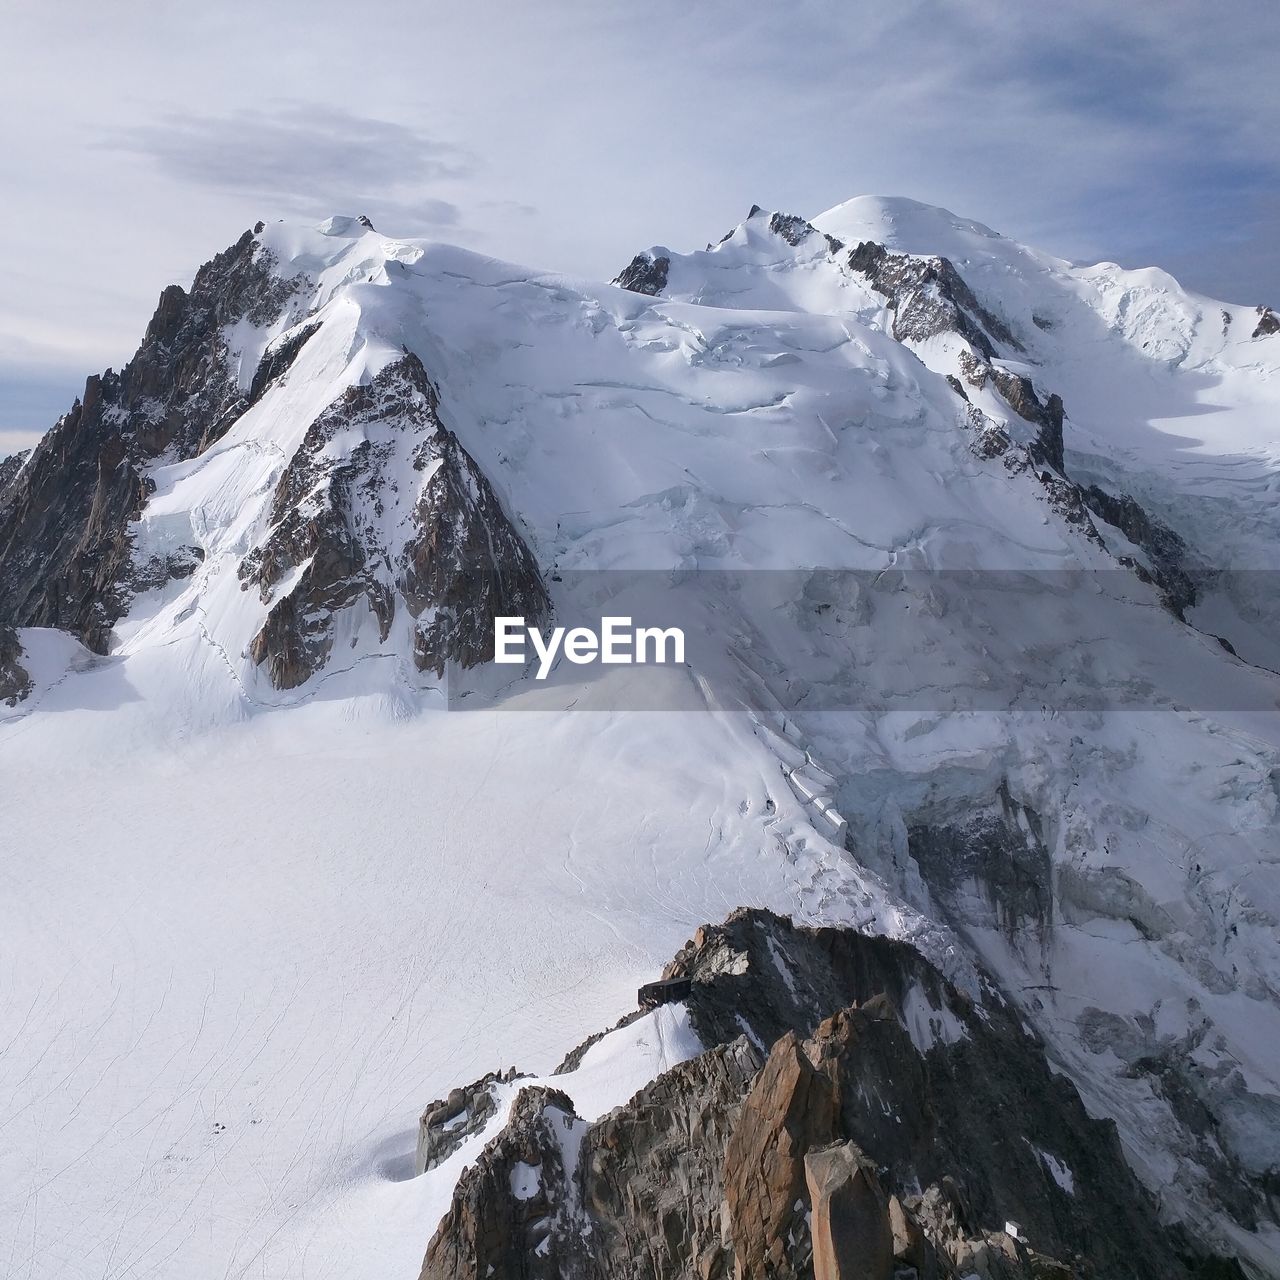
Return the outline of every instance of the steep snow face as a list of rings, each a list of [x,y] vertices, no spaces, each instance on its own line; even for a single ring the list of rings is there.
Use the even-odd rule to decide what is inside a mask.
[[[872,240],[911,254],[943,254],[1011,328],[1023,349],[1004,362],[1065,399],[1068,416],[1066,439],[1070,474],[1080,482],[1132,495],[1182,536],[1201,569],[1237,571],[1207,576],[1193,619],[1209,631],[1227,636],[1243,655],[1278,670],[1276,593],[1268,586],[1278,533],[1276,413],[1280,400],[1280,337],[1259,321],[1259,308],[1220,303],[1187,291],[1159,269],[1125,270],[1110,262],[1078,267],[1018,244],[983,226],[909,200],[865,197],[838,206],[814,220],[823,231],[850,241]],[[921,358],[934,368],[949,369],[947,351],[920,349]]]
[[[6,911],[4,1031],[25,1046],[0,1062],[15,1108],[0,1163],[18,1275],[375,1275],[417,1269],[437,1192],[386,1176],[405,1161],[421,1105],[501,1063],[539,1069],[629,1004],[630,992],[700,923],[743,903],[909,938],[963,988],[987,965],[1098,1114],[1114,1116],[1136,1170],[1202,1235],[1274,1272],[1275,1230],[1261,1188],[1279,1163],[1280,977],[1276,681],[1163,609],[1156,562],[1138,521],[1079,497],[1088,484],[1138,497],[1207,568],[1238,567],[1275,545],[1265,418],[1279,337],[1250,338],[1243,308],[1215,348],[1209,305],[1148,274],[1071,267],[910,201],[856,201],[809,223],[758,211],[713,249],[667,259],[662,285],[643,293],[533,271],[446,246],[389,239],[355,219],[262,228],[253,239],[287,308],[246,314],[218,332],[240,413],[197,451],[149,456],[127,546],[135,564],[168,563],[185,547],[184,576],[142,577],[104,657],[37,626],[18,630],[33,693],[0,716],[7,847],[17,866]],[[441,544],[458,548],[444,563],[513,569],[524,606],[681,609],[698,641],[686,666],[642,683],[623,669],[534,691],[528,679],[485,677],[456,716],[439,714],[454,674],[424,659],[421,632],[467,598],[414,591]],[[1266,601],[1228,584],[1233,643],[1251,625],[1266,643]],[[849,262],[860,242],[952,263],[900,262],[875,279]],[[1054,393],[1066,403],[1064,476],[1044,446]],[[423,376],[383,397],[410,358]],[[260,636],[294,602],[275,648]],[[890,275],[916,318],[889,308]],[[1210,577],[1189,617],[1216,600]],[[422,505],[446,474],[448,501]]]
[[[903,334],[902,315],[849,256],[861,244],[878,245],[921,261],[945,259],[979,300],[996,348],[986,353],[1000,378],[1026,378],[1043,400],[1055,393],[1065,402],[1067,471],[1080,486],[1132,497],[1187,544],[1187,566],[1199,582],[1190,619],[1210,634],[1225,636],[1249,660],[1280,670],[1276,599],[1268,578],[1278,534],[1275,419],[1280,393],[1280,336],[1259,320],[1258,308],[1220,303],[1188,292],[1158,269],[1129,271],[1108,263],[1079,267],[1025,246],[949,212],[900,198],[861,197],[821,214],[810,223],[760,211],[707,251],[680,255],[661,249],[668,263],[662,296],[735,309],[769,308],[850,317],[862,326],[896,333],[929,368],[958,380],[974,408],[1024,442],[1031,431],[1007,387],[974,373],[974,344],[949,324]],[[1148,551],[1131,543],[1099,513],[1102,534],[1112,549],[1150,567]]]

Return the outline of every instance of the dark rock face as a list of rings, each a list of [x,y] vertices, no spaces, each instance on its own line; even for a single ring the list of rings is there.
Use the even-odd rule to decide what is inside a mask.
[[[887,298],[889,307],[894,311],[893,336],[901,341],[921,341],[943,332],[957,332],[989,360],[997,356],[996,342],[1018,351],[1023,348],[1004,322],[984,308],[949,260],[944,257],[922,257],[892,252],[882,245],[863,241],[848,254],[848,267],[866,276],[872,287]]]
[[[985,808],[969,808],[961,817],[912,825],[908,831],[908,849],[928,885],[957,924],[994,924],[1010,937],[1044,944],[1051,928],[1053,900],[1052,862],[1038,813],[1016,801],[1002,783],[992,804]]]
[[[1013,449],[1010,436],[974,406],[970,406],[969,423],[974,433],[971,450],[982,459],[1003,456],[1009,472],[1030,472],[1039,483],[1054,511],[1068,524],[1074,526],[1090,540],[1101,545],[1102,540],[1092,520],[1081,489],[1065,476],[1064,435],[1065,407],[1059,395],[1051,394],[1042,402],[1029,378],[997,367],[970,351],[962,351],[958,358],[964,381],[947,374],[950,386],[967,399],[964,383],[981,391],[990,381],[1016,414],[1039,427],[1034,439]]]
[[[565,1151],[576,1153],[586,1127],[563,1092],[530,1086],[517,1095],[507,1127],[486,1149],[483,1157],[462,1176],[450,1211],[429,1245],[421,1276],[455,1280],[485,1280],[489,1277],[518,1277],[522,1280],[554,1280],[576,1261],[579,1245],[572,1227],[577,1213],[577,1187],[572,1178],[576,1164],[566,1168]]]
[[[839,253],[844,247],[843,242],[836,238],[819,232],[806,220],[796,215],[773,213],[770,219],[769,228],[772,233],[780,237],[794,247],[799,245],[810,236],[816,234],[823,234],[830,253]]]
[[[722,1161],[732,1124],[761,1058],[744,1039],[676,1067],[642,1090],[630,1103],[589,1126],[577,1116],[565,1094],[535,1087],[521,1091],[506,1129],[462,1176],[451,1208],[429,1245],[422,1272],[423,1280],[561,1280],[568,1277],[651,1278],[696,1275],[707,1280],[730,1280],[732,1270],[721,1235]],[[572,1167],[566,1167],[566,1150],[577,1155]]]
[[[222,329],[240,319],[263,325],[281,316],[296,286],[273,275],[271,255],[248,234],[199,270],[189,293],[176,285],[165,289],[138,351],[125,369],[88,378],[82,399],[41,440],[22,469],[0,491],[0,616],[17,625],[63,627],[96,652],[106,652],[112,625],[123,613],[136,586],[131,577],[129,523],[138,517],[150,493],[147,464],[161,457],[178,460],[195,456],[227,429],[244,407],[228,358]]]
[[[1163,591],[1168,608],[1181,619],[1186,608],[1193,606],[1197,599],[1197,584],[1187,569],[1190,559],[1189,550],[1180,536],[1146,511],[1137,501],[1127,494],[1111,495],[1094,484],[1083,491],[1084,500],[1088,507],[1104,520],[1117,528],[1132,542],[1146,552],[1153,568],[1149,575],[1135,564],[1134,569],[1155,582]]]
[[[701,928],[665,972],[690,979],[689,1018],[710,1051],[668,1072],[594,1125],[579,1119],[565,1095],[534,1088],[521,1093],[510,1125],[465,1172],[427,1253],[422,1280],[464,1277],[633,1280],[891,1277],[1106,1277],[1175,1280],[1198,1273],[1176,1253],[1177,1234],[1158,1227],[1152,1203],[1125,1166],[1113,1125],[1089,1118],[1071,1084],[1050,1070],[1041,1044],[993,992],[970,1001],[907,944],[838,929],[804,929],[762,910],[736,911],[723,926]]]
[[[1052,507],[1067,524],[1077,527],[1089,540],[1101,545],[1102,540],[1085,505],[1079,487],[1055,472],[1044,468],[1037,468],[1036,475]]]
[[[31,450],[25,450],[21,452],[0,458],[0,510],[4,504],[4,494],[17,475],[23,464],[30,455]]]
[[[948,260],[893,253],[881,245],[863,241],[848,256],[849,267],[864,274],[894,310],[893,336],[900,340],[920,340],[941,332],[956,332],[974,348],[958,356],[963,380],[950,373],[945,379],[958,396],[969,401],[966,385],[980,391],[990,383],[1016,414],[1038,428],[1035,438],[1013,451],[1010,436],[972,405],[967,415],[973,454],[985,460],[1003,456],[1010,471],[1032,470],[1057,514],[1095,543],[1103,542],[1090,513],[1116,526],[1151,559],[1150,571],[1131,557],[1119,557],[1120,564],[1161,588],[1166,606],[1181,620],[1198,598],[1198,586],[1189,551],[1182,539],[1128,495],[1111,495],[1096,486],[1082,487],[1066,477],[1064,436],[1065,406],[1060,396],[1052,392],[1042,400],[1030,378],[992,364],[997,354],[993,339],[1021,351],[1021,344],[1000,320],[986,311]],[[1269,308],[1259,308],[1260,319],[1254,337],[1280,330],[1280,320]],[[1053,322],[1034,315],[1038,329],[1052,330]]]
[[[815,232],[815,228],[804,219],[796,215],[773,213],[770,219],[769,228],[772,233],[779,236],[792,246],[797,246],[810,235]]]
[[[1077,487],[1065,478],[1064,403],[1055,392],[1042,401],[1029,378],[995,366],[996,342],[1020,352],[1024,348],[1005,323],[983,306],[947,258],[897,254],[874,242],[862,242],[848,254],[849,268],[862,273],[876,290],[887,298],[894,315],[892,334],[898,341],[920,341],[947,331],[965,339],[973,350],[960,352],[960,365],[964,381],[979,391],[990,381],[1016,414],[1037,426],[1038,432],[1025,448],[1011,453],[1009,436],[975,409],[968,419],[974,432],[973,452],[983,460],[1003,455],[1010,470],[1032,469],[1056,512],[1094,541],[1100,540]],[[969,397],[960,378],[948,374],[947,382],[966,402]]]
[[[1063,428],[1065,413],[1063,401],[1055,392],[1042,403],[1036,393],[1030,379],[993,367],[991,372],[994,384],[1008,403],[1021,417],[1038,425],[1041,429],[1031,447],[1032,456],[1038,463],[1046,463],[1065,476]]]
[[[969,447],[975,456],[985,461],[1004,456],[1006,469],[1013,473],[1025,471],[1030,461],[1024,450],[1012,450],[1012,439],[1003,428],[974,405],[966,403],[964,419],[970,433]],[[967,401],[962,388],[957,392]]]
[[[631,262],[612,283],[630,291],[652,296],[658,295],[666,288],[671,259],[666,255],[652,256],[646,252],[635,256]]]
[[[438,1100],[428,1105],[420,1117],[418,1141],[415,1162],[415,1173],[420,1174],[439,1165],[451,1155],[469,1138],[481,1132],[497,1110],[496,1085],[512,1082],[518,1077],[513,1068],[501,1073],[492,1072],[467,1087],[452,1090],[447,1098]]]
[[[268,387],[284,375],[292,365],[305,344],[321,327],[321,321],[314,321],[302,325],[287,333],[268,347],[261,360],[252,380],[246,403],[251,406],[260,399]]]
[[[30,678],[22,663],[23,651],[14,628],[0,624],[0,703],[13,706],[27,697],[31,688]]]
[[[1065,406],[1056,392],[1042,401],[1030,379],[991,364],[997,355],[996,342],[1021,352],[1023,346],[1000,319],[984,308],[948,259],[897,254],[874,242],[862,242],[848,254],[849,268],[865,275],[873,287],[888,299],[894,314],[892,333],[900,341],[920,341],[943,332],[955,332],[974,348],[959,355],[964,381],[979,391],[990,381],[1016,414],[1040,428],[1015,469],[1029,461],[1057,512],[1096,541],[1098,537],[1076,487],[1065,480],[1064,439]],[[1007,454],[1010,438],[977,412],[969,421],[975,429],[974,453],[986,459]],[[960,378],[948,374],[947,383],[966,401],[970,399]]]
[[[366,387],[354,388],[316,419],[276,486],[268,536],[242,563],[241,578],[271,606],[249,652],[279,689],[296,687],[325,665],[334,644],[335,616],[363,601],[386,640],[401,597],[411,614],[414,660],[419,670],[442,672],[450,660],[468,667],[492,656],[492,617],[499,612],[542,618],[549,606],[535,563],[479,468],[439,420],[437,394],[416,357],[405,356]],[[138,352],[125,370],[88,379],[84,396],[23,461],[6,460],[0,473],[0,619],[12,625],[61,627],[100,654],[108,650],[112,628],[137,593],[192,574],[204,557],[194,545],[145,561],[135,554],[130,525],[139,518],[153,488],[150,466],[197,456],[289,371],[321,322],[296,323],[268,346],[246,392],[241,393],[224,334],[237,321],[260,327],[281,321],[307,280],[279,278],[272,255],[248,231],[236,244],[200,269],[189,294],[175,285],[165,290]],[[402,500],[386,465],[395,457],[422,479],[394,519],[382,520]],[[366,429],[364,441],[340,460],[325,455],[336,433],[351,427]],[[401,534],[391,546],[378,531],[387,523]],[[296,580],[281,594],[282,579],[296,571]]]
[[[696,1275],[707,1280],[731,1280],[732,1250],[726,1246],[723,1216],[723,1161],[748,1085],[761,1065],[760,1054],[741,1036],[661,1076],[630,1101],[589,1128],[580,1167],[585,1191],[584,1202],[597,1250],[578,1274],[616,1278]]]
[[[443,674],[447,661],[469,667],[493,657],[493,617],[518,614],[532,622],[545,616],[550,606],[534,559],[506,516],[487,479],[438,416],[438,395],[416,355],[407,355],[379,373],[368,386],[353,387],[316,419],[275,487],[269,536],[240,565],[243,587],[256,586],[269,612],[249,651],[255,664],[265,665],[274,687],[288,689],[302,684],[325,665],[333,648],[336,616],[363,601],[376,621],[380,643],[389,636],[399,592],[412,618],[416,668]],[[407,453],[413,473],[427,476],[416,494],[399,494],[388,464]],[[334,437],[357,427],[364,437],[346,457],[331,458],[326,449]],[[284,595],[275,595],[279,583],[300,567],[302,571]],[[389,521],[401,534],[386,534]]]
[[[1041,429],[1029,447],[1032,459],[1038,465],[1048,464],[1065,477],[1063,426],[1065,417],[1065,406],[1058,394],[1051,394],[1042,403],[1030,379],[999,368],[968,352],[961,352],[960,365],[966,382],[979,391],[990,381],[1013,410],[1025,420],[1037,425]],[[963,387],[953,375],[948,375],[948,381],[963,395]]]
[[[1270,307],[1258,306],[1257,311],[1259,319],[1251,336],[1255,338],[1264,337],[1280,332],[1280,317]]]
[[[1125,1165],[1112,1124],[1089,1119],[1072,1085],[1049,1069],[1040,1042],[1024,1031],[1014,1013],[994,996],[978,1007],[953,988],[916,951],[904,944],[836,929],[800,929],[767,913],[738,912],[719,928],[704,928],[670,966],[695,978],[690,1018],[705,1041],[714,1042],[717,1028],[740,1030],[739,1015],[761,1039],[784,1027],[811,1038],[805,1049],[814,1067],[832,1080],[838,1100],[838,1138],[852,1140],[886,1172],[886,1188],[907,1202],[913,1189],[953,1180],[962,1190],[970,1225],[996,1231],[1012,1219],[1038,1250],[1066,1260],[1079,1251],[1107,1276],[1175,1276],[1183,1274],[1155,1220],[1149,1200]],[[1058,1184],[1047,1156],[1073,1172],[1074,1195]]]

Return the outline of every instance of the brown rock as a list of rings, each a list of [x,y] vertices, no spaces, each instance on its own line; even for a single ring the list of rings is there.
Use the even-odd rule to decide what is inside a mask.
[[[811,1152],[805,1157],[804,1166],[812,1208],[812,1230],[814,1280],[891,1280],[894,1270],[894,1239],[888,1205],[873,1165],[852,1142],[842,1142]]]
[[[412,618],[415,666],[441,675],[451,660],[468,669],[493,656],[493,617],[512,614],[535,622],[550,606],[535,561],[479,467],[438,417],[438,394],[417,357],[408,354],[381,371],[369,385],[350,388],[315,419],[275,487],[269,536],[246,556],[238,570],[244,586],[256,585],[269,613],[250,646],[250,657],[279,689],[298,687],[326,665],[335,640],[338,614],[364,606],[377,622],[380,643],[387,641],[400,594]],[[383,524],[384,500],[397,489],[389,468],[411,444],[413,470],[426,476],[408,522],[390,542]],[[380,440],[366,438],[344,457],[332,458],[329,444],[339,433],[378,427]],[[275,594],[296,570],[301,570],[284,594]]]
[[[736,1280],[774,1280],[801,1274],[805,1261],[807,1228],[803,1208],[806,1193],[804,1157],[812,1149],[827,1144],[836,1137],[836,1100],[831,1082],[815,1070],[801,1050],[799,1038],[792,1032],[777,1041],[747,1096],[727,1149],[724,1176],[729,1228],[735,1252]]]
[[[889,1219],[893,1244],[893,1254],[896,1261],[906,1266],[914,1267],[919,1277],[928,1277],[936,1274],[936,1264],[933,1253],[922,1228],[913,1215],[908,1212],[897,1195],[889,1198]]]
[[[723,1174],[725,1153],[751,1082],[761,1067],[760,1053],[743,1037],[670,1070],[590,1128],[583,1144],[583,1203],[590,1218],[591,1265],[581,1273],[585,1280],[684,1280],[731,1280],[733,1271],[724,1224]],[[578,1280],[574,1273],[563,1270],[557,1280]]]
[[[503,1072],[491,1072],[467,1087],[452,1089],[445,1099],[434,1101],[425,1108],[420,1118],[417,1149],[415,1159],[415,1176],[439,1165],[466,1141],[483,1130],[497,1110],[497,1085],[513,1081],[518,1077],[513,1068]]]

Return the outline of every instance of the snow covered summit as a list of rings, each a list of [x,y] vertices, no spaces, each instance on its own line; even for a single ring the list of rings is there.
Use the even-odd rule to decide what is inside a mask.
[[[912,200],[861,197],[812,220],[759,210],[705,251],[639,253],[611,285],[552,275],[335,217],[318,228],[261,224],[162,299],[133,362],[97,377],[27,458],[0,469],[0,765],[8,788],[5,1036],[22,1048],[0,1060],[12,1134],[0,1153],[18,1269],[34,1275],[410,1275],[489,1131],[478,1126],[452,1165],[408,1179],[424,1104],[511,1062],[538,1073],[619,1014],[696,929],[740,907],[767,908],[806,924],[900,939],[969,1001],[1005,1000],[1094,1116],[1115,1120],[1127,1163],[1189,1245],[1279,1275],[1273,1185],[1280,1162],[1280,884],[1276,876],[1280,723],[1274,592],[1280,337],[1263,313],[1190,295],[1162,272],[1072,266]],[[687,663],[642,685],[631,670],[562,671],[550,689],[488,661],[495,615],[564,620],[582,613],[674,612],[695,638]],[[644,1067],[620,1076],[632,1091],[710,1041],[645,1048],[642,1029],[608,1050]],[[607,1092],[572,1098],[583,1124],[628,1098]],[[1048,1151],[1044,1204],[1071,1192]]]

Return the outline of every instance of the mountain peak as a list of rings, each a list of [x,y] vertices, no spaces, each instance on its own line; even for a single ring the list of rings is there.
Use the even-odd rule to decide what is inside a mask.
[[[537,272],[446,245],[378,236],[356,216],[263,226],[164,295],[134,360],[100,378],[22,464],[0,467],[0,765],[14,795],[4,831],[47,914],[16,913],[13,1007],[51,1049],[14,1080],[30,1125],[18,1154],[64,1170],[84,1204],[117,1186],[95,1237],[139,1258],[172,1232],[170,1271],[209,1273],[183,1251],[198,1204],[220,1263],[243,1248],[281,1277],[308,1248],[345,1276],[400,1275],[368,1241],[401,1231],[418,1256],[464,1162],[462,1236],[474,1205],[510,1205],[545,1276],[543,1197],[582,1186],[529,1153],[576,1159],[596,1118],[649,1085],[639,1046],[694,1057],[684,1082],[787,1036],[816,1036],[811,1067],[788,1040],[773,1074],[852,1069],[863,1033],[883,1037],[885,1080],[920,1081],[923,1060],[980,1063],[985,1106],[966,1088],[898,1093],[903,1120],[949,1108],[947,1151],[926,1134],[905,1153],[879,1103],[821,1131],[860,1141],[895,1195],[992,1167],[981,1217],[1124,1255],[1135,1238],[1114,1207],[1148,1220],[1102,1117],[1196,1245],[1262,1258],[1280,1158],[1275,863],[1280,609],[1266,588],[1277,545],[1275,317],[1198,298],[1149,273],[1071,266],[920,201],[862,196],[814,219],[758,209],[713,248],[640,253],[611,286]],[[546,1113],[507,1073],[454,1093],[457,1070],[538,1058],[616,1016],[617,992],[739,901],[844,932],[850,959],[772,919],[693,942],[687,1011],[721,1026],[701,1043],[631,1021],[581,1060],[544,1147],[500,1142],[503,1099],[536,1130]],[[549,679],[489,660],[498,619],[595,632],[605,617],[681,628],[689,648],[648,686],[634,668],[553,661]],[[357,1232],[335,1204],[333,1150],[353,1169],[399,1168],[419,1088],[429,1140],[461,1157],[430,1170],[412,1214],[372,1213]],[[146,1092],[177,1108],[143,1144],[130,1141],[137,1094],[118,1075],[142,1054]],[[174,978],[144,1018],[98,979],[143,968]],[[1031,1061],[1074,1082],[1048,1114],[1024,1105]],[[1009,1036],[991,1042],[968,1009],[997,985]],[[806,1230],[804,1169],[777,1190],[784,1222]],[[696,1213],[710,1243],[721,1240],[722,1187],[709,1180]],[[891,935],[904,964],[861,968],[866,935]],[[762,1166],[754,1139],[739,1149],[735,1197]],[[662,1156],[663,1188],[684,1200],[689,1165]],[[76,1123],[48,1125],[48,1100],[74,1088]],[[751,1085],[735,1075],[719,1116],[737,1115]],[[190,1127],[205,1098],[220,1108],[208,1140]],[[629,1182],[627,1198],[670,1224],[660,1202]],[[1176,1263],[1146,1255],[1135,1275],[1177,1275]],[[164,900],[135,928],[140,884]],[[228,1052],[200,1042],[206,1009]],[[280,1158],[265,1196],[261,1145]]]
[[[872,241],[904,252],[952,257],[963,256],[979,242],[1004,240],[1003,236],[981,222],[962,217],[945,208],[902,196],[864,195],[843,202],[823,212],[812,220],[818,228],[854,245],[862,241]]]

